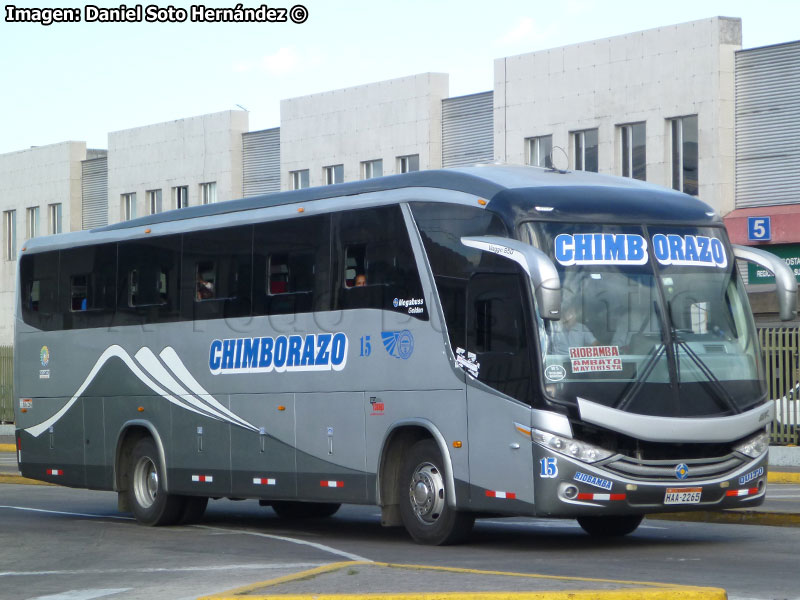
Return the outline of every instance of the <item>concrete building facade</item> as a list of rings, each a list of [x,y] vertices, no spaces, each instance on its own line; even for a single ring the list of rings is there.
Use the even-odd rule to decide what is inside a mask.
[[[439,73],[426,73],[408,77],[285,100],[281,101],[281,123],[280,130],[282,189],[323,185],[341,176],[343,182],[413,170],[440,168],[442,163],[442,101],[448,97],[449,75]]]
[[[108,222],[117,222],[135,217],[191,205],[230,200],[242,197],[242,134],[249,130],[249,114],[244,111],[228,111],[108,133]]]
[[[741,49],[741,20],[717,17],[711,19],[675,25],[543,51],[497,59],[494,65],[494,111],[495,153],[501,161],[517,164],[531,163],[531,140],[552,135],[554,166],[572,169],[581,168],[576,162],[577,133],[590,132],[596,137],[596,171],[623,176],[623,125],[643,124],[646,143],[644,170],[646,181],[673,188],[672,157],[672,121],[689,116],[697,116],[697,160],[699,187],[697,195],[723,214],[734,208],[734,51]]]

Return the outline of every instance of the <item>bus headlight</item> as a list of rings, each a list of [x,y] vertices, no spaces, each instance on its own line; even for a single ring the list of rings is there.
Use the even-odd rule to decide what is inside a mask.
[[[565,438],[551,433],[535,429],[532,429],[531,434],[533,441],[539,443],[547,448],[559,453],[587,463],[592,463],[600,461],[614,455],[614,452],[589,444],[572,439]]]
[[[751,458],[756,458],[766,452],[769,446],[770,436],[767,432],[762,432],[736,447],[733,449],[736,451],[746,455]]]

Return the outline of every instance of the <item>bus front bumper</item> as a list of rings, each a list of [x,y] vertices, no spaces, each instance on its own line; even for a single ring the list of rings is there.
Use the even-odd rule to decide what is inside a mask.
[[[767,484],[767,452],[723,475],[710,478],[692,478],[692,464],[675,461],[674,478],[644,479],[625,477],[600,465],[593,465],[576,460],[534,444],[535,471],[535,508],[537,516],[560,517],[574,517],[588,515],[638,514],[739,508],[757,506],[764,502]]]

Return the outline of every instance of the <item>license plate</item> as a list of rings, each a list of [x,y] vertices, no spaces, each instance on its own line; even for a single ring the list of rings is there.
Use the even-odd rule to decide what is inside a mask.
[[[664,501],[664,504],[695,504],[700,503],[702,488],[698,487],[696,488],[667,488]]]

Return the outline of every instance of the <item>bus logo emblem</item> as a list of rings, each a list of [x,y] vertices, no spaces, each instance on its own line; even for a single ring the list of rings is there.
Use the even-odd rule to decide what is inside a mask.
[[[386,350],[390,355],[400,359],[407,360],[413,354],[414,346],[414,340],[413,336],[409,330],[403,330],[401,331],[385,331],[381,333],[383,343]]]
[[[675,473],[677,478],[681,480],[686,480],[689,474],[689,469],[687,465],[682,463],[676,466]]]
[[[42,366],[45,367],[49,364],[50,359],[50,355],[49,350],[47,346],[42,346],[40,353],[40,361]]]

